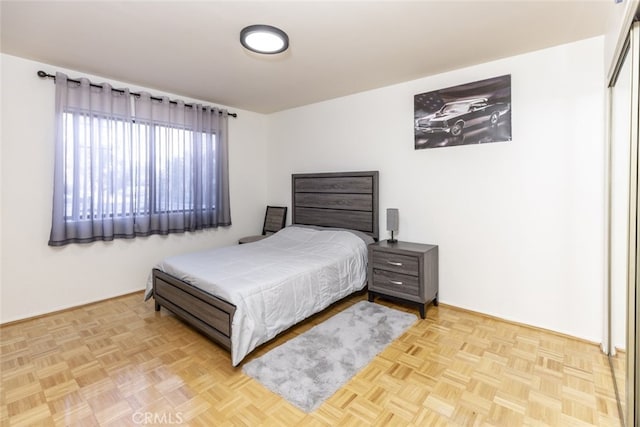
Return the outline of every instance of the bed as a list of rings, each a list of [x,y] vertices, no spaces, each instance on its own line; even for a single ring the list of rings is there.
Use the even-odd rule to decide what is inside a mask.
[[[292,225],[259,242],[215,249],[168,258],[157,264],[151,273],[147,287],[146,298],[153,296],[156,311],[164,307],[231,352],[231,365],[236,366],[255,348],[288,328],[354,292],[361,290],[366,284],[367,244],[378,239],[378,171],[362,172],[303,174],[292,174]]]

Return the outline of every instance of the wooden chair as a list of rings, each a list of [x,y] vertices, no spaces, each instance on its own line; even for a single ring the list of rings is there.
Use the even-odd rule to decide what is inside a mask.
[[[262,234],[260,235],[249,236],[239,239],[239,244],[249,243],[259,241],[280,230],[285,226],[287,211],[287,207],[271,206],[267,206],[265,216]]]

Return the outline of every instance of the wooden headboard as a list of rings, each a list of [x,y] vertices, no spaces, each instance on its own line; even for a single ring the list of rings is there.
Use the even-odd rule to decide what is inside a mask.
[[[368,171],[364,172],[314,173],[292,174],[292,223],[297,224],[344,228],[356,230],[369,234],[377,241],[379,236],[378,217],[378,171]]]

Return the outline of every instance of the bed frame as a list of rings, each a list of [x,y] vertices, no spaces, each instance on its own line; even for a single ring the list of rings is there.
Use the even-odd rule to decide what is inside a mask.
[[[292,224],[345,228],[361,231],[378,240],[378,171],[367,172],[309,173],[292,175]],[[228,350],[231,348],[232,322],[235,311],[234,305],[157,269],[153,269],[153,294],[156,312],[164,307]]]

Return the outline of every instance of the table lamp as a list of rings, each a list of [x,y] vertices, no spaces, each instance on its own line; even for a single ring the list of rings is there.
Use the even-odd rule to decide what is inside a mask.
[[[395,243],[398,241],[394,237],[394,232],[398,232],[399,222],[399,210],[396,208],[387,208],[387,230],[391,232],[391,239],[387,239],[389,243]]]

